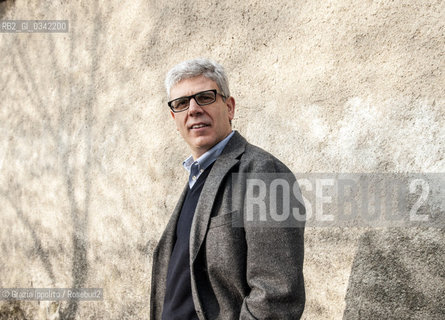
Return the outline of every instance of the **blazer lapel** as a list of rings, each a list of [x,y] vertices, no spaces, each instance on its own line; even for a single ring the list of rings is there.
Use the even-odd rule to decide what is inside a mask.
[[[211,214],[211,212],[218,190],[223,179],[233,166],[237,164],[239,155],[243,153],[247,142],[236,130],[234,134],[231,138],[221,154],[215,162],[207,178],[202,190],[201,195],[196,208],[191,228],[190,239],[190,261],[193,263],[205,238]]]
[[[183,190],[175,208],[171,216],[163,234],[160,240],[158,245],[165,255],[163,255],[169,259],[173,249],[175,241],[176,233],[176,227],[182,207],[188,188],[188,182]],[[168,266],[168,260],[167,263]]]
[[[167,274],[168,266],[175,242],[176,234],[176,227],[184,199],[186,195],[188,187],[188,182],[182,192],[182,193],[174,210],[153,254],[153,264],[151,288],[151,297],[156,297],[156,300],[151,299],[151,318],[160,318],[160,314],[164,300],[165,295]]]

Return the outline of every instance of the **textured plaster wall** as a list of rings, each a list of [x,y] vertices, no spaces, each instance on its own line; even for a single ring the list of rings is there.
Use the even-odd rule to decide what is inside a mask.
[[[62,302],[58,312],[66,318],[89,319],[147,319],[152,252],[187,177],[179,164],[189,154],[169,115],[162,83],[167,70],[181,60],[202,56],[211,57],[226,66],[237,105],[234,127],[254,143],[270,151],[296,172],[445,172],[444,36],[445,5],[443,1],[398,0],[364,1],[159,1],[9,1],[0,1],[0,19],[69,19],[69,34],[0,34],[0,287],[99,287],[105,289],[103,302]],[[305,319],[443,319],[445,307],[444,232],[439,228],[307,228],[305,274],[307,293]],[[23,301],[16,303],[0,302],[0,319],[13,314],[20,319],[47,318],[58,306]]]

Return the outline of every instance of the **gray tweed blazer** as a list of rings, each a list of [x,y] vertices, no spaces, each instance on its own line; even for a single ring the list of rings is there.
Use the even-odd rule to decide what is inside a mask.
[[[233,184],[233,173],[272,173],[283,174],[290,183],[296,183],[294,177],[283,163],[265,151],[248,143],[239,133],[235,132],[209,173],[196,208],[190,235],[190,262],[193,300],[199,319],[299,319],[304,310],[305,296],[303,274],[304,223],[274,227],[270,224],[251,224],[244,222],[240,227],[234,226],[234,221],[239,221],[245,215],[242,201],[235,201],[234,196],[245,194],[245,188],[239,184]],[[161,319],[165,290],[168,265],[174,244],[176,225],[188,185],[186,185],[164,232],[153,254],[153,262],[151,288],[150,319]],[[291,199],[291,207],[298,206],[300,211],[304,216],[304,207],[301,200]],[[238,191],[232,190],[235,185]]]

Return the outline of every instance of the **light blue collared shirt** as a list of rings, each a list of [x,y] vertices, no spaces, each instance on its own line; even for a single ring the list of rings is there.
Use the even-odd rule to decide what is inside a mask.
[[[225,147],[235,132],[233,130],[229,135],[210,149],[202,155],[196,160],[194,161],[192,156],[190,156],[185,160],[183,162],[183,166],[189,173],[189,185],[190,189],[191,189],[199,177],[205,169],[215,161],[222,152]]]

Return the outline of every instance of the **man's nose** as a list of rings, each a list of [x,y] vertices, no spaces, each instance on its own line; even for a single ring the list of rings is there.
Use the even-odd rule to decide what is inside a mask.
[[[202,107],[198,105],[195,99],[193,97],[189,102],[189,108],[188,110],[190,115],[195,114],[203,113],[202,112]]]

